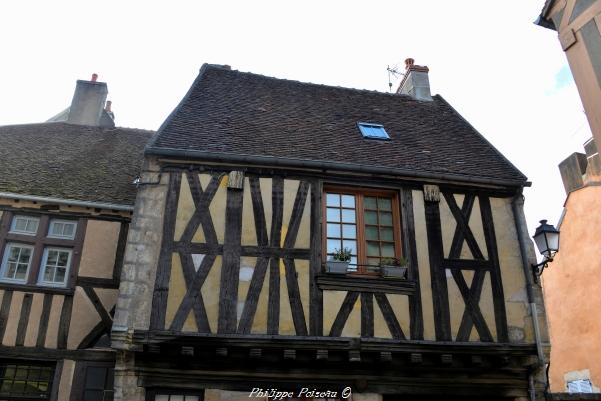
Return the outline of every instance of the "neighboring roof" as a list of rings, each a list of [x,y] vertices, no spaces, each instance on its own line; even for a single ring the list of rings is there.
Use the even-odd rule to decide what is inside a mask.
[[[134,205],[136,193],[136,187],[132,182],[142,168],[144,146],[154,132],[128,128],[104,128],[55,122],[49,123],[5,126],[0,126],[0,192],[100,203],[106,203],[122,205]]]
[[[537,18],[534,23],[542,27],[547,28],[553,30],[557,30],[553,21],[549,19],[547,14],[553,5],[556,0],[546,0],[544,4],[540,14]]]
[[[409,96],[312,84],[274,78],[231,70],[227,67],[205,64],[188,93],[164,123],[146,149],[146,153],[213,160],[242,161],[292,166],[339,168],[347,170],[471,181],[517,186],[526,185],[526,177],[508,161],[440,96],[434,96],[432,101],[417,101]],[[358,129],[357,122],[382,123],[392,140],[386,141],[364,139]]]

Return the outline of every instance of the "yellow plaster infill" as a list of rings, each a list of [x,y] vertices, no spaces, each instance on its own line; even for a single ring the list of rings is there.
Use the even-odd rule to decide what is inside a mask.
[[[265,215],[266,224],[266,228],[268,235],[270,235],[272,218],[272,178],[259,178],[261,194]]]
[[[297,248],[310,248],[310,236],[311,202],[312,190],[309,190],[307,196],[304,209],[297,236],[295,246]]]
[[[324,335],[327,336],[330,331],[338,312],[347,293],[346,291],[333,291],[323,290],[323,325]]]
[[[377,302],[374,297],[373,302],[374,308],[374,336],[378,338],[387,338],[389,339],[393,337],[386,323],[381,310]]]
[[[342,337],[361,337],[361,305],[360,298],[359,296],[354,304],[350,314],[344,327],[342,331]]]
[[[72,385],[72,381],[74,373],[75,365],[75,361],[71,360],[64,360],[61,374],[60,379],[57,401],[69,401],[71,396]]]
[[[244,178],[243,207],[242,223],[241,244],[244,246],[256,246],[257,243],[254,214],[250,186],[250,182],[248,177]]]
[[[409,305],[408,296],[404,295],[396,294],[386,294],[387,297],[397,319],[406,337],[409,338],[410,336],[410,322]],[[377,304],[376,302],[373,309],[377,308]]]
[[[179,254],[172,253],[171,273],[165,320],[165,329],[169,328],[181,303],[186,292],[186,285],[183,274],[182,266]],[[183,325],[182,331],[197,331],[196,320],[191,310]]]
[[[177,209],[174,233],[174,240],[179,241],[191,217],[195,210],[195,206],[192,197],[187,177],[187,173],[182,174],[178,204]]]
[[[435,340],[435,332],[431,284],[428,242],[426,228],[424,202],[422,191],[412,190],[413,202],[413,209],[415,224],[415,232],[420,280],[420,290],[421,294],[424,328],[424,340]]]
[[[201,292],[205,306],[210,327],[213,332],[216,332],[218,326],[218,322],[220,283],[222,264],[222,256],[217,256],[215,260],[201,289]]]
[[[268,305],[269,283],[269,267],[267,267],[267,271],[264,278],[262,289],[259,296],[257,307],[252,326],[251,333],[256,334],[267,334],[267,317]]]

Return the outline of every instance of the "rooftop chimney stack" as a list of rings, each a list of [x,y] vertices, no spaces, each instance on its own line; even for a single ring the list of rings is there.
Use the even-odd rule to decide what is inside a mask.
[[[430,101],[432,100],[428,75],[429,70],[427,66],[414,65],[414,59],[410,58],[405,59],[406,71],[404,76],[397,90],[396,94],[405,94],[409,95],[417,100],[426,101]]]
[[[67,122],[75,124],[98,126],[109,126],[114,127],[114,123],[111,118],[107,118],[105,114],[109,114],[104,110],[108,89],[106,82],[97,82],[98,74],[94,73],[90,81],[82,80],[77,80],[75,92],[68,113]]]

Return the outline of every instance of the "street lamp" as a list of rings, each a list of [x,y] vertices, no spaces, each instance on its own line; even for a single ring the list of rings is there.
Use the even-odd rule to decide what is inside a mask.
[[[532,268],[535,281],[541,276],[543,271],[553,259],[559,248],[559,237],[560,233],[553,225],[547,224],[547,220],[541,220],[540,225],[536,230],[533,238],[539,251],[543,256],[543,261],[537,264],[532,264]]]

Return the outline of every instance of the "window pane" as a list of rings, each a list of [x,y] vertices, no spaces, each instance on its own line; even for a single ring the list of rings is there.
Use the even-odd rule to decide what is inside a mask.
[[[59,222],[53,222],[51,225],[51,234],[54,235],[62,236],[63,234],[63,223]]]
[[[340,238],[341,236],[341,232],[340,225],[338,224],[327,223],[327,237],[333,237]]]
[[[107,369],[102,367],[88,367],[86,371],[86,375],[85,386],[88,389],[104,389],[106,374]]]
[[[47,261],[47,265],[56,265],[57,262],[58,252],[54,250],[49,250],[48,252]]]
[[[343,247],[346,248],[350,249],[352,254],[357,254],[357,245],[356,241],[352,240],[344,240],[343,243]]]
[[[31,249],[29,248],[19,248],[21,252],[20,251],[19,263],[21,263],[28,264],[30,259],[31,253]]]
[[[65,281],[65,277],[66,269],[64,268],[57,268],[56,272],[55,273],[56,275],[54,281],[58,283],[62,283]]]
[[[343,209],[342,212],[342,221],[346,223],[355,223],[356,221],[355,210],[345,209]]]
[[[384,257],[394,257],[395,255],[394,248],[394,244],[392,243],[382,243],[381,248],[383,258]]]
[[[366,211],[365,214],[365,224],[378,224],[377,217],[377,212],[373,211]]]
[[[59,256],[58,265],[61,266],[67,266],[69,257],[69,253],[67,252],[58,252]]]
[[[167,395],[156,395],[155,397],[155,401],[169,401],[169,396]]]
[[[340,209],[331,208],[327,208],[327,221],[331,221],[336,222],[340,221]]]
[[[328,206],[332,206],[339,207],[340,205],[340,195],[338,194],[327,194],[326,197],[326,205]]]
[[[386,241],[393,241],[394,239],[393,228],[383,227],[381,228],[380,229],[380,236],[381,240]]]
[[[378,234],[378,230],[377,226],[366,226],[366,239],[369,240],[377,240],[379,239]]]
[[[391,203],[392,203],[390,198],[378,198],[378,208],[381,210],[391,210]]]
[[[342,207],[353,208],[355,208],[355,196],[351,195],[342,195],[341,197]]]
[[[378,242],[374,242],[368,241],[367,244],[367,255],[370,256],[379,256],[380,254],[380,249],[379,244]]]
[[[350,224],[344,224],[343,227],[343,236],[344,238],[355,239],[356,237],[356,225]]]
[[[380,215],[380,224],[382,225],[391,226],[393,225],[392,220],[392,214],[387,212],[381,212]]]
[[[185,396],[185,401],[199,401],[199,397],[197,396]]]
[[[380,259],[378,258],[368,258],[368,265],[373,266],[379,266],[380,262]]]
[[[375,209],[377,208],[376,199],[375,197],[365,197],[364,200],[364,205],[365,209]]]
[[[44,272],[44,276],[43,280],[48,282],[53,281],[54,269],[53,267],[46,267]]]
[[[340,240],[336,240],[328,239],[327,242],[327,253],[333,253],[337,250],[335,249],[341,249],[341,242]]]
[[[27,224],[27,220],[19,218],[17,218],[15,224],[15,229],[19,231],[25,231],[26,229]]]
[[[170,401],[184,401],[184,396],[182,395],[171,395],[170,397]]]
[[[11,246],[9,254],[9,258],[8,260],[12,262],[16,262],[18,261],[21,248],[15,246]]]
[[[63,234],[66,236],[72,237],[74,233],[74,224],[66,224],[64,228]]]

